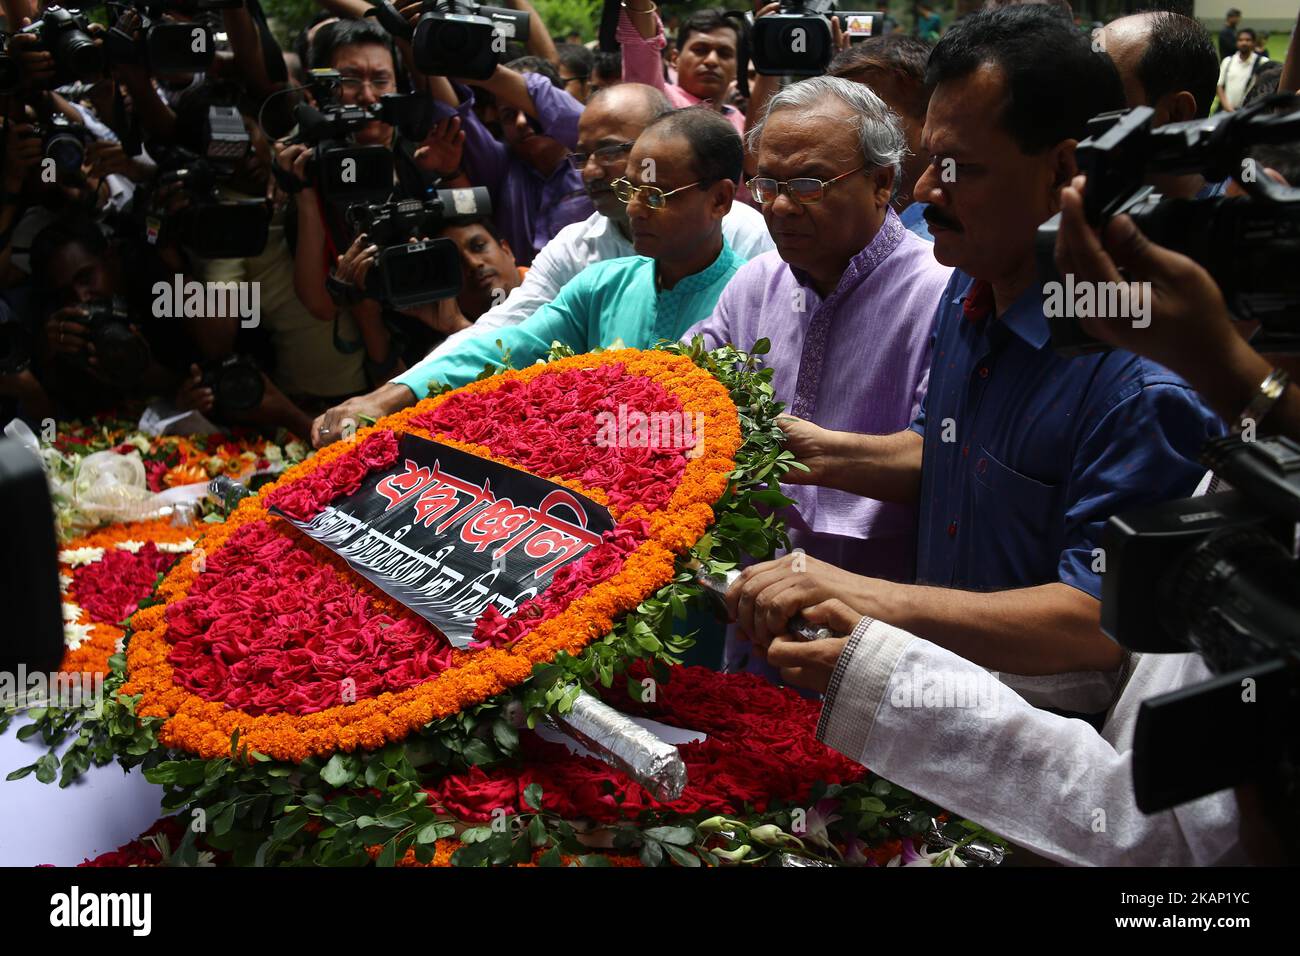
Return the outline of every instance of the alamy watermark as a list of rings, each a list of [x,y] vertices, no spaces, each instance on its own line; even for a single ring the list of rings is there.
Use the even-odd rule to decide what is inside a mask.
[[[629,408],[624,404],[619,404],[617,412],[601,411],[595,417],[598,428],[595,442],[598,447],[685,449],[687,458],[697,458],[703,451],[705,416],[701,413],[691,413],[684,411],[654,411],[649,413]]]
[[[155,318],[212,318],[216,317],[239,318],[241,328],[256,328],[260,323],[260,282],[202,282],[187,279],[178,272],[171,282],[163,281],[156,282],[152,289],[153,296],[152,313]]]
[[[937,669],[918,664],[909,671],[896,671],[891,677],[889,689],[889,702],[892,707],[907,709],[969,709],[981,718],[993,718],[999,715],[1002,684],[997,675],[981,668],[965,667],[958,669],[941,668]]]
[[[1133,328],[1146,329],[1151,323],[1151,282],[1109,282],[1075,281],[1073,273],[1066,273],[1064,283],[1056,281],[1045,283],[1043,287],[1044,299],[1043,310],[1046,317],[1129,319]]]
[[[74,710],[84,708],[95,716],[100,716],[103,712],[105,675],[101,673],[63,672],[30,672],[20,663],[16,671],[0,671],[0,710],[22,710],[41,707]]]

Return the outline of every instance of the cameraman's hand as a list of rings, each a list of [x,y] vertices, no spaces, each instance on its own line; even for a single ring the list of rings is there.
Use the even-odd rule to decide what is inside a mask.
[[[39,164],[43,156],[43,144],[33,125],[25,123],[6,123],[6,147],[3,159],[3,189],[7,192],[20,192],[30,170]]]
[[[471,327],[472,323],[464,316],[455,297],[451,297],[403,311],[403,313],[416,319],[435,331],[445,335],[449,335],[462,329]]]
[[[364,289],[367,275],[377,256],[378,246],[370,244],[366,233],[360,233],[345,252],[338,258],[335,270],[335,275],[339,281],[352,284]]]
[[[830,17],[830,22],[832,34],[832,49],[837,52],[845,50],[849,48],[851,44],[851,38],[843,29],[842,14]]]
[[[466,134],[461,128],[460,116],[453,116],[438,122],[414,154],[415,161],[420,171],[427,174],[438,173],[447,173],[460,170]]]
[[[47,346],[51,357],[71,357],[83,355],[94,355],[94,344],[90,341],[89,328],[83,323],[87,315],[85,308],[77,305],[73,305],[58,310],[51,315],[45,326]]]
[[[280,169],[290,174],[300,182],[304,184],[304,190],[310,188],[307,170],[307,165],[311,158],[314,148],[308,144],[296,143],[286,145],[280,148],[275,158],[275,162]]]
[[[204,385],[202,379],[202,373],[198,365],[192,364],[189,371],[189,376],[181,383],[175,398],[175,405],[182,410],[195,410],[206,415],[211,413],[215,404],[215,395],[213,389]]]
[[[10,50],[18,65],[18,72],[23,87],[30,89],[47,89],[53,84],[56,71],[55,61],[52,53],[40,48],[38,38],[31,34],[15,33],[10,39]],[[30,18],[22,18],[20,27],[30,26],[32,22]]]
[[[1143,327],[1135,327],[1132,319],[1100,318],[1079,319],[1083,331],[1109,344],[1145,356],[1188,378],[1195,387],[1197,373],[1241,345],[1219,287],[1206,270],[1188,257],[1150,242],[1127,215],[1111,219],[1100,238],[1085,219],[1083,201],[1086,177],[1079,176],[1061,192],[1061,223],[1056,246],[1056,263],[1061,276],[1072,273],[1077,281],[1129,283],[1130,302],[1140,301],[1141,283],[1150,283],[1150,321]],[[1127,279],[1119,273],[1120,267],[1127,271]]]

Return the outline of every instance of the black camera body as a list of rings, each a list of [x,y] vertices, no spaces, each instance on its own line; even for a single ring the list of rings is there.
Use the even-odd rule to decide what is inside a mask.
[[[836,12],[834,0],[783,0],[780,12],[755,19],[750,30],[749,45],[750,58],[757,72],[763,75],[815,76],[823,74],[834,53],[830,17],[838,16],[842,27],[855,41],[883,33],[884,15],[881,11]]]
[[[271,209],[266,199],[222,199],[218,186],[232,174],[230,164],[198,156],[185,149],[151,144],[150,150],[159,162],[160,174],[156,184],[182,183],[191,200],[185,207],[167,215],[155,199],[155,192],[143,197],[138,190],[135,203],[144,199],[143,213],[145,238],[154,246],[176,241],[204,259],[251,258],[264,252],[269,233]],[[238,147],[227,139],[217,151],[231,152]]]
[[[360,145],[350,141],[352,134],[378,118],[373,111],[361,106],[332,105],[320,110],[306,104],[299,104],[295,109],[299,131],[294,141],[315,146],[315,154],[308,167],[308,179],[328,203],[376,202],[387,198],[393,190],[394,163],[392,151],[379,144]]]
[[[216,412],[223,417],[233,414],[239,414],[251,411],[259,406],[265,394],[265,385],[262,374],[251,358],[239,355],[230,355],[223,359],[205,363],[201,370],[203,385],[213,390]]]
[[[1247,174],[1246,153],[1255,145],[1300,141],[1300,110],[1282,116],[1271,111],[1277,104],[1300,104],[1292,94],[1268,96],[1242,110],[1218,113],[1209,118],[1151,128],[1152,110],[1147,107],[1099,115],[1090,122],[1090,136],[1078,145],[1079,168],[1088,176],[1084,211],[1091,225],[1101,228],[1115,215],[1127,213],[1153,242],[1190,256],[1212,274],[1234,316],[1262,323],[1252,345],[1260,351],[1300,353],[1300,272],[1293,267],[1300,252],[1300,189],[1280,186],[1262,172]],[[1143,182],[1152,174],[1203,173],[1209,182],[1234,177],[1250,196],[1166,200]],[[1084,333],[1073,316],[1049,316],[1053,347],[1061,354],[1074,355],[1107,350],[1109,346]],[[1054,260],[1059,214],[1039,228],[1035,253],[1043,283],[1061,282]]]
[[[1294,766],[1297,742],[1291,730],[1300,696],[1300,564],[1294,555],[1296,526],[1300,518],[1300,445],[1286,438],[1249,441],[1232,435],[1209,442],[1201,459],[1233,489],[1112,517],[1103,532],[1102,629],[1127,649],[1145,653],[1199,653],[1218,678],[1142,702],[1134,738],[1134,785],[1137,806],[1150,813],[1250,780],[1266,779],[1279,764]]]
[[[395,38],[411,40],[415,64],[420,71],[429,75],[450,76],[482,80],[492,76],[509,41],[527,44],[532,19],[529,12],[480,4],[472,0],[425,0],[423,14],[413,29],[391,3],[386,1],[375,5],[370,12]]]
[[[458,247],[451,240],[443,238],[423,239],[450,224],[491,214],[489,192],[481,186],[470,189],[437,190],[435,198],[423,201],[411,200],[348,207],[348,220],[358,233],[364,232],[371,242],[381,247],[366,279],[365,293],[391,309],[403,310],[457,296],[461,290],[462,272]]]
[[[47,7],[41,19],[17,32],[35,35],[41,48],[51,53],[55,64],[54,87],[81,80],[90,81],[102,76],[106,63],[103,50],[89,34],[89,21],[77,10],[68,10],[56,5]]]
[[[87,315],[77,320],[87,328],[87,337],[94,347],[97,374],[113,384],[124,387],[137,383],[148,369],[152,357],[148,342],[131,328],[133,318],[124,299],[115,298],[93,301],[83,305]],[[88,370],[89,353],[82,353],[72,361]]]

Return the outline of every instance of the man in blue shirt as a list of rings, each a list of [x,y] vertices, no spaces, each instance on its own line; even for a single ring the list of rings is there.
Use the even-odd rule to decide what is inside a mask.
[[[1058,194],[1076,172],[1074,149],[1092,115],[1123,106],[1123,92],[1113,66],[1055,10],[1039,4],[975,13],[943,36],[930,60],[928,77],[935,86],[923,135],[933,162],[915,188],[935,237],[935,258],[957,268],[939,306],[927,400],[912,428],[887,437],[831,432],[797,419],[786,422],[791,448],[811,470],[788,477],[886,500],[919,504],[917,585],[903,585],[857,576],[799,555],[749,568],[727,597],[730,608],[760,650],[799,611],[816,622],[832,599],[932,641],[992,670],[1023,676],[1005,680],[1033,704],[1092,714],[1108,706],[1123,652],[1099,630],[1101,529],[1109,515],[1191,493],[1204,470],[1194,459],[1203,443],[1222,427],[1184,382],[1155,364],[1123,351],[1065,359],[1052,351],[1034,255],[1035,229],[1059,209]],[[825,641],[826,654],[838,654],[842,641]],[[952,182],[941,175],[949,159]]]
[[[520,324],[500,330],[499,335],[469,340],[454,352],[421,363],[394,380],[423,397],[432,383],[458,387],[475,379],[487,365],[502,365],[505,352],[514,367],[523,367],[544,356],[555,340],[583,352],[616,344],[643,349],[662,339],[676,340],[694,324],[711,314],[725,285],[745,261],[724,242],[721,222],[730,210],[742,164],[741,139],[728,122],[709,109],[693,107],[664,115],[647,126],[629,153],[626,178],[614,186],[626,203],[634,247],[640,255],[602,261],[585,268],[553,299]]]

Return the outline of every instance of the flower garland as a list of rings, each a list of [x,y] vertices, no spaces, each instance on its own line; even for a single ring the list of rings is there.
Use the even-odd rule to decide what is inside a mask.
[[[165,519],[111,526],[69,541],[59,552],[60,575],[66,647],[60,669],[65,672],[108,673],[110,657],[122,651],[123,623],[153,592],[159,575],[171,565],[178,555],[189,552],[200,533],[199,526],[175,526]]]
[[[645,474],[644,459],[631,482],[606,497],[618,526],[606,544],[637,545],[619,556],[591,551],[575,564],[578,576],[600,563],[581,596],[563,595],[556,586],[519,616],[524,625],[504,643],[492,640],[500,622],[486,622],[483,648],[473,653],[433,651],[437,668],[419,675],[433,677],[406,688],[302,713],[250,713],[198,694],[177,679],[177,662],[194,665],[193,655],[176,657],[176,639],[195,635],[186,599],[208,593],[192,561],[181,562],[160,586],[159,597],[166,603],[137,613],[134,636],[128,648],[128,681],[121,692],[139,696],[138,716],[164,718],[158,739],[166,746],[213,758],[228,753],[233,733],[250,749],[278,760],[300,761],[308,757],[382,746],[440,718],[450,717],[527,679],[535,664],[549,662],[560,653],[575,654],[675,576],[675,557],[699,539],[713,519],[713,504],[725,493],[741,437],[735,406],[722,383],[685,356],[657,351],[622,350],[567,358],[490,378],[421,403],[360,431],[353,442],[331,446],[287,472],[259,498],[246,499],[224,525],[212,528],[201,545],[211,561],[225,548],[268,543],[261,535],[286,533],[266,507],[277,502],[301,514],[361,483],[366,473],[395,457],[395,433],[406,432],[451,444],[518,467],[488,447],[464,440],[458,426],[479,417],[484,397],[499,390],[519,401],[518,430],[531,433],[547,400],[533,392],[594,397],[601,410],[634,392],[609,390],[602,376],[654,383],[653,404],[661,411],[671,394],[681,409],[707,423],[698,447],[676,450],[681,474],[661,507],[651,509],[626,497]],[[373,630],[397,621],[432,643],[432,629],[382,592],[347,572],[341,560],[322,546],[294,538],[315,564],[302,572],[317,575],[330,564],[364,600],[354,609]],[[535,473],[596,497],[595,490],[572,475],[578,468],[569,443],[553,467],[534,456]],[[586,391],[567,387],[596,370]],[[555,421],[564,422],[574,409],[558,408]],[[556,598],[572,597],[561,610],[552,606]],[[545,377],[571,375],[554,387]],[[170,630],[180,620],[180,634]]]

